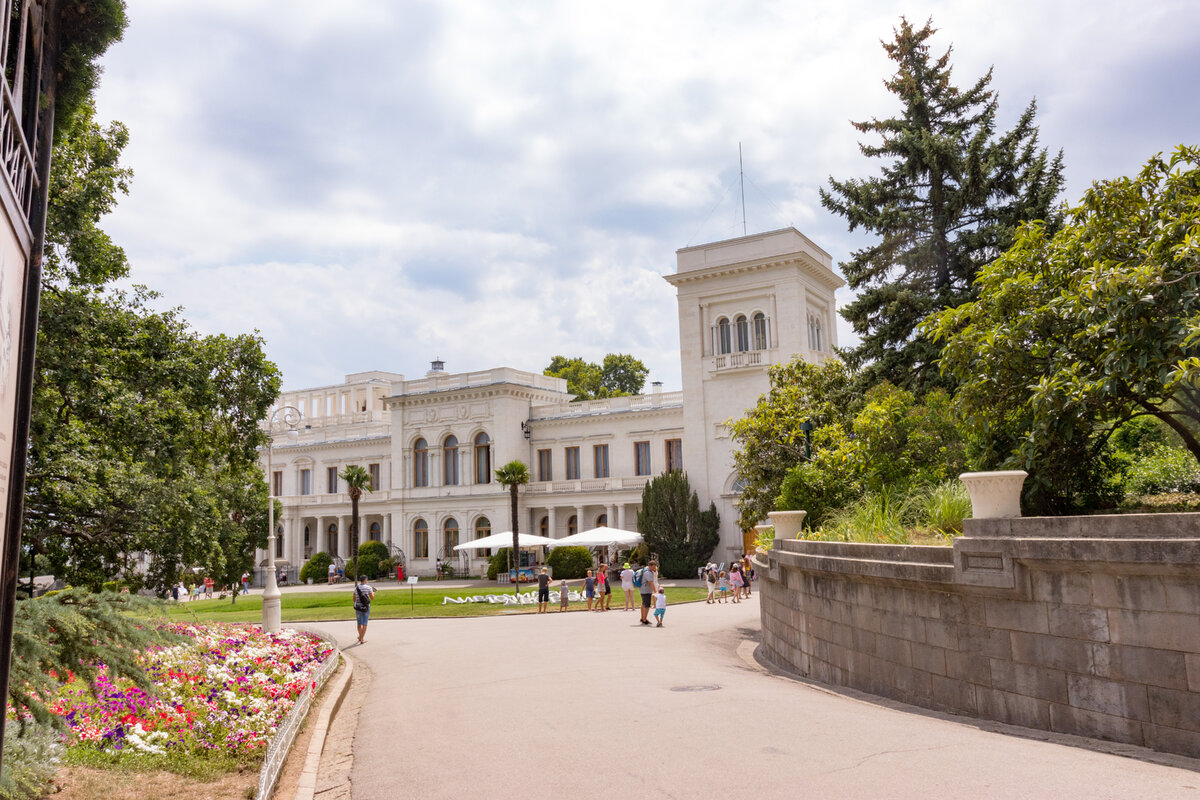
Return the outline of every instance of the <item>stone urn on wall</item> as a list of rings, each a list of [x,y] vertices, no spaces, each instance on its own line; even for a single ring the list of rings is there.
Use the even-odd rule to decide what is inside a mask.
[[[972,503],[972,516],[976,519],[991,519],[1021,517],[1020,499],[1023,483],[1028,473],[1022,470],[963,473],[958,477],[966,487]]]
[[[795,511],[777,511],[769,512],[768,516],[775,530],[775,541],[777,542],[783,539],[796,539],[799,535],[807,512],[803,510]]]

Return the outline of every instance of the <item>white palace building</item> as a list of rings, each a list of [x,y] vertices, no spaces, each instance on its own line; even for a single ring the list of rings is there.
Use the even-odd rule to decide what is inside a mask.
[[[510,528],[510,494],[495,481],[494,468],[517,458],[529,466],[531,482],[519,491],[520,530],[557,538],[602,524],[634,530],[644,485],[653,477],[671,469],[684,468],[705,509],[713,501],[721,519],[721,542],[714,559],[724,560],[747,549],[734,506],[739,490],[725,420],[742,416],[769,387],[767,368],[798,355],[815,362],[828,356],[836,344],[834,291],[844,283],[833,271],[830,256],[793,227],[679,250],[676,273],[664,277],[677,289],[683,391],[664,393],[656,383],[649,394],[572,403],[564,380],[507,367],[467,373],[447,373],[438,361],[424,377],[414,380],[387,371],[347,375],[344,383],[282,393],[275,408],[293,406],[302,412],[298,435],[275,425],[270,487],[283,506],[274,555],[294,568],[318,550],[346,559],[352,554],[350,499],[337,475],[351,464],[367,469],[374,489],[360,498],[360,541],[379,540],[404,559],[409,574],[432,575],[436,557],[477,573],[483,557],[457,555],[453,545]],[[257,562],[265,567],[268,552],[259,550]]]

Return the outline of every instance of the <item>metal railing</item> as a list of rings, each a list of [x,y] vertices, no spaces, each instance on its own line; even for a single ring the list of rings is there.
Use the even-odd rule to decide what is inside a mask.
[[[277,729],[275,735],[267,749],[261,769],[255,797],[259,800],[269,800],[273,792],[296,737],[317,693],[336,668],[340,655],[336,640],[330,635],[320,632],[308,631],[334,646],[334,650],[321,665],[309,686],[300,696],[291,710]]]

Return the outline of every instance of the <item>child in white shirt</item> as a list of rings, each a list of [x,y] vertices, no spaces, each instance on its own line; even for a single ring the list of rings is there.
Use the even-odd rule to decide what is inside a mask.
[[[666,602],[665,589],[660,585],[657,593],[655,597],[655,602],[654,615],[656,619],[656,627],[662,627],[666,608]]]

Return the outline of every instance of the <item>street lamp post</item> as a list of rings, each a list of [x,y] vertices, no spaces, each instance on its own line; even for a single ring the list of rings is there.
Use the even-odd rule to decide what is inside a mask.
[[[268,494],[268,567],[262,603],[262,628],[265,634],[279,631],[281,627],[281,594],[276,577],[276,536],[274,515],[273,442],[273,432],[277,418],[282,414],[280,421],[285,426],[288,433],[295,433],[302,414],[298,408],[291,406],[281,406],[271,414],[268,425],[267,470]]]

